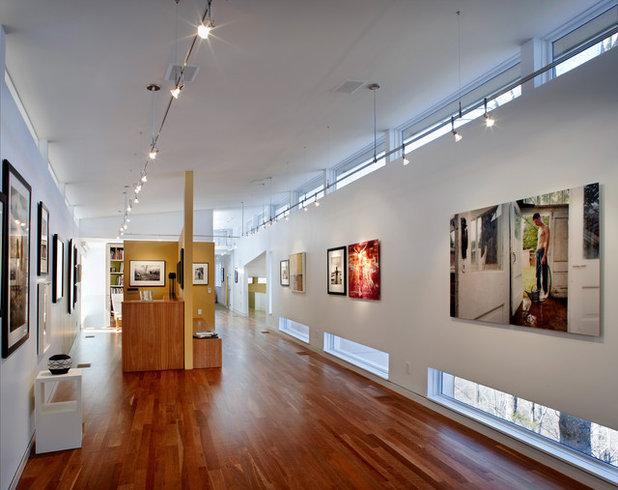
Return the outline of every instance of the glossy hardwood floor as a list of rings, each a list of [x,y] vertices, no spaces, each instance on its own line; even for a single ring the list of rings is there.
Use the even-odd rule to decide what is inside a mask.
[[[84,433],[82,449],[31,456],[17,488],[142,489],[270,488],[313,489],[463,488],[520,489],[585,488],[574,481],[429,410],[332,363],[275,333],[264,333],[263,323],[217,310],[217,330],[223,338],[223,369],[122,373],[121,365],[120,334],[81,333],[76,362],[90,362],[93,366],[84,370]]]

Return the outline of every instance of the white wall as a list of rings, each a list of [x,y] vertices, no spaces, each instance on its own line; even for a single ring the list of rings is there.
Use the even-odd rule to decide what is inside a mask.
[[[82,287],[81,310],[81,320],[83,328],[103,328],[109,325],[109,319],[106,313],[106,289],[107,257],[106,240],[99,240],[91,239],[86,241],[87,250],[82,259]]]
[[[617,152],[618,48],[496,110],[496,127],[488,131],[479,120],[460,128],[464,139],[456,145],[449,134],[412,153],[407,168],[396,162],[322,199],[320,207],[293,214],[288,222],[280,222],[254,236],[241,239],[233,257],[233,266],[242,267],[264,251],[272,251],[272,277],[278,277],[279,261],[296,252],[306,252],[307,292],[300,295],[283,286],[273,285],[273,315],[268,319],[275,328],[281,315],[310,326],[310,343],[321,349],[325,331],[390,353],[390,381],[420,395],[427,395],[427,368],[433,367],[618,430],[618,325],[615,320],[618,316],[618,276],[611,272],[618,270],[618,177]],[[454,319],[449,317],[449,219],[454,213],[599,181],[601,185],[602,301],[602,336],[597,338]],[[365,301],[326,294],[326,249],[370,239],[381,240],[381,301]],[[235,288],[239,294],[247,278],[241,277]],[[234,309],[246,314],[241,302],[234,301]],[[411,373],[406,375],[405,362],[411,363]]]
[[[47,358],[54,353],[69,352],[79,328],[79,306],[72,315],[68,314],[67,294],[58,304],[52,304],[51,319],[51,346],[44,356],[37,356],[37,283],[51,281],[51,275],[38,277],[36,268],[37,248],[37,208],[39,201],[43,201],[49,211],[50,244],[53,234],[59,234],[68,246],[68,239],[76,237],[77,228],[61,195],[49,174],[46,163],[42,158],[14,102],[4,81],[4,32],[1,28],[0,50],[1,54],[0,67],[1,80],[0,109],[0,157],[9,160],[12,164],[32,187],[31,200],[29,310],[29,339],[0,364],[0,490],[8,488],[19,466],[34,432],[33,393],[34,379],[39,370],[46,369]]]

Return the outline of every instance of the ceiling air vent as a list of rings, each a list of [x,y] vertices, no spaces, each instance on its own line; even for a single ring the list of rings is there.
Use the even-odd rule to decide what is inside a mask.
[[[347,80],[343,82],[337,87],[333,90],[337,93],[352,94],[366,83],[365,81]]]
[[[165,74],[164,79],[171,81],[175,83],[179,76],[182,65],[174,64],[169,64]],[[184,72],[184,82],[192,82],[198,74],[200,67],[196,65],[187,65]]]

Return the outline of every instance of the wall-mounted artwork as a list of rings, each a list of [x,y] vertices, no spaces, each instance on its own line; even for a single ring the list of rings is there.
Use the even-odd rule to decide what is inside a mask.
[[[52,288],[50,283],[38,283],[38,331],[37,354],[40,356],[44,354],[49,348],[51,341],[51,300]]]
[[[237,283],[238,283],[239,278],[238,269],[235,269],[234,272],[234,282]]]
[[[180,248],[180,259],[178,263],[177,264],[177,269],[176,271],[178,284],[181,289],[184,289],[184,248]]]
[[[38,258],[37,263],[37,275],[47,275],[49,271],[49,263],[48,259],[49,249],[49,213],[43,202],[39,202],[38,209],[38,233],[37,254]]]
[[[591,184],[456,214],[451,219],[450,227],[451,257],[450,262],[451,316],[464,319],[596,336],[600,335],[600,219],[599,184]]]
[[[74,305],[73,296],[74,294],[73,281],[74,280],[73,273],[73,240],[69,239],[67,250],[67,260],[66,264],[67,278],[67,310],[70,315],[73,311]]]
[[[64,294],[64,243],[60,237],[55,233],[53,236],[53,253],[52,288],[52,301],[57,304],[62,298]]]
[[[209,270],[208,263],[193,263],[193,285],[208,285],[208,276]]]
[[[281,260],[280,263],[280,285],[286,287],[290,285],[289,264],[289,260],[285,259],[287,260]]]
[[[305,269],[306,254],[303,252],[290,255],[289,260],[290,289],[295,292],[306,292],[306,267]]]
[[[165,286],[165,261],[157,261],[135,260],[130,262],[130,287],[152,287]]]
[[[327,251],[327,290],[328,294],[346,295],[347,276],[346,273],[346,246],[341,247],[332,248]]]
[[[79,275],[79,270],[78,265],[79,257],[77,248],[74,244],[73,249],[73,266],[72,270],[73,278],[73,307],[75,308],[77,304],[78,290],[78,282],[80,282]]]
[[[3,160],[3,190],[7,200],[6,209],[3,215],[3,228],[4,242],[3,251],[2,302],[2,357],[7,357],[29,338],[29,268],[30,234],[31,187],[13,166],[7,160]]]
[[[348,246],[348,275],[349,297],[356,298],[374,300],[380,300],[380,243],[378,239],[354,244]]]

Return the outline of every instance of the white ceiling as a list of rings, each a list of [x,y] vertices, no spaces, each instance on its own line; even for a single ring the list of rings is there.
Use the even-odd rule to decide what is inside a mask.
[[[363,87],[351,95],[335,93],[334,89],[347,79],[379,83],[377,130],[398,126],[458,90],[457,10],[461,10],[461,81],[463,86],[518,53],[521,44],[533,36],[543,36],[596,3],[589,0],[418,0],[213,0],[213,18],[216,28],[210,41],[200,41],[189,62],[201,66],[195,82],[188,83],[180,98],[174,103],[159,142],[160,155],[149,171],[149,181],[142,192],[136,214],[182,210],[183,171],[195,170],[195,209],[223,209],[268,203],[373,141],[373,94]],[[172,84],[162,80],[169,62],[182,62],[205,6],[205,0],[181,0],[178,8],[173,0],[18,0],[0,0],[0,19],[7,32],[7,67],[40,139],[49,139],[49,157],[60,181],[67,184],[67,196],[79,219],[121,214],[124,186],[137,182],[146,159],[152,128],[152,98],[145,85],[156,81],[164,87],[157,95],[157,118],[161,118]],[[251,183],[272,176],[269,186]]]

